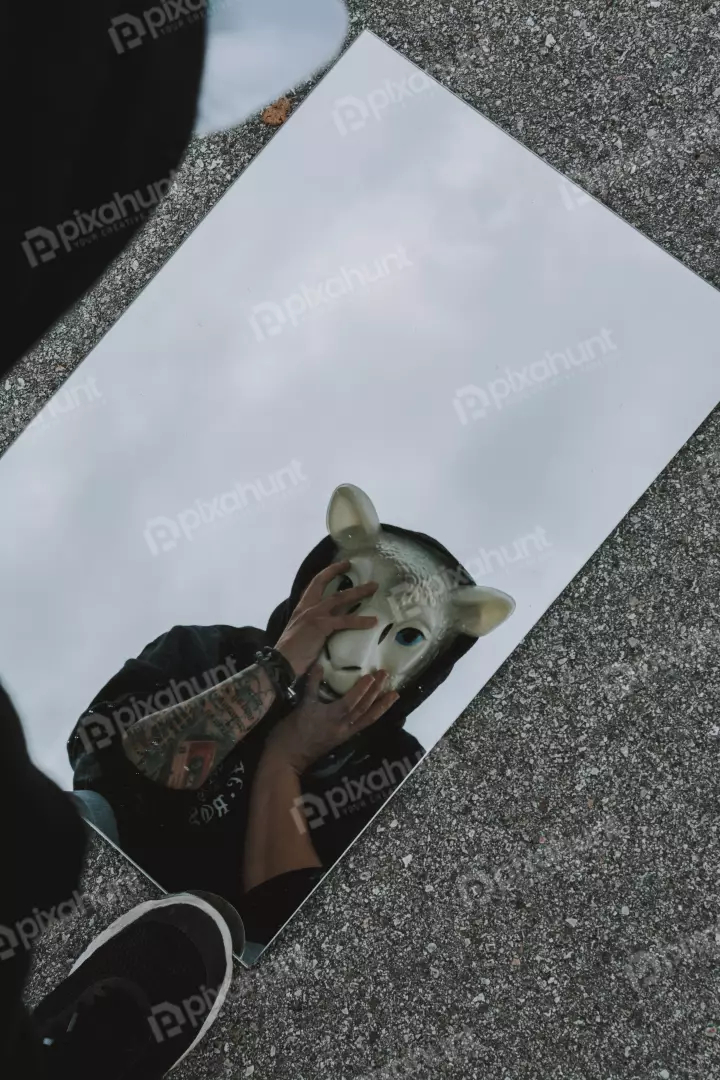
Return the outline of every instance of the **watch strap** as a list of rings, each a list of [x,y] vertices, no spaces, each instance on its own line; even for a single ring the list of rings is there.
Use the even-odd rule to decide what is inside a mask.
[[[295,688],[296,680],[295,672],[287,659],[277,650],[268,646],[258,651],[255,655],[256,663],[262,666],[279,696],[288,703],[294,704],[297,699],[297,692]]]

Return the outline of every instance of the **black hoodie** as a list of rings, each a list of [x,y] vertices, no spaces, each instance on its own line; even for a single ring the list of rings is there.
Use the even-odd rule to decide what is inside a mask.
[[[162,32],[128,40],[148,26],[144,19],[153,5],[145,0],[78,0],[70,3],[41,2],[8,4],[3,15],[4,37],[8,44],[4,66],[17,67],[6,83],[18,91],[5,97],[4,131],[13,151],[14,169],[8,170],[3,239],[7,272],[0,374],[20,357],[92,286],[153,212],[158,190],[166,190],[192,133],[204,56],[206,4]]]
[[[457,660],[476,640],[461,633],[416,679],[401,690],[399,699],[378,722],[312,766],[301,780],[305,806],[297,808],[299,828],[306,827],[323,869],[284,873],[245,895],[242,886],[242,864],[251,785],[268,732],[288,711],[279,701],[212,774],[200,790],[171,790],[144,778],[124,756],[119,732],[130,720],[183,699],[253,663],[256,650],[277,642],[302,594],[314,575],[339,557],[334,541],[328,536],[303,560],[288,598],[273,611],[265,631],[255,628],[176,626],[147,646],[137,659],[129,660],[95,697],[71,734],[68,745],[76,789],[92,789],[106,796],[115,811],[122,849],[167,891],[195,888],[220,893],[236,906],[245,922],[248,941],[267,942],[346,849],[425,752],[417,740],[404,730],[405,718],[447,678]],[[474,582],[446,549],[426,535],[383,524],[385,530],[411,538],[440,553],[468,585]]]

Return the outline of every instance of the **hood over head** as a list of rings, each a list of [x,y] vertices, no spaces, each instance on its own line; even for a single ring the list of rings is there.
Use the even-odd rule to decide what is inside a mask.
[[[477,586],[468,572],[440,542],[426,534],[379,522],[369,496],[353,485],[343,484],[332,495],[328,509],[328,534],[304,559],[295,578],[290,596],[273,611],[266,629],[271,643],[276,644],[307,586],[317,573],[333,562],[350,559],[349,581],[336,580],[329,591],[373,580],[381,582],[377,593],[364,602],[357,613],[378,615],[378,625],[372,631],[344,630],[328,639],[327,655],[320,658],[335,694],[344,693],[366,671],[382,667],[389,671],[388,687],[397,689],[399,698],[378,723],[359,735],[365,746],[390,728],[402,728],[407,717],[448,677],[458,659],[470,649],[478,637],[490,632],[512,613],[514,601],[502,591]]]

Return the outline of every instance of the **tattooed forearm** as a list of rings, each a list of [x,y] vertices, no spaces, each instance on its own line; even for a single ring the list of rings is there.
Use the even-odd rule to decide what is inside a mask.
[[[195,789],[200,787],[220,763],[267,712],[275,697],[275,691],[265,671],[259,665],[254,665],[190,699],[142,718],[130,726],[123,735],[123,747],[126,757],[148,778],[167,787],[179,789]]]

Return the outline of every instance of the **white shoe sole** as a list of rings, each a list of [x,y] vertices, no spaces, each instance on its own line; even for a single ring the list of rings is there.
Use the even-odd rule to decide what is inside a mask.
[[[198,908],[211,917],[221,931],[226,959],[226,974],[211,1008],[191,1045],[171,1067],[168,1073],[177,1067],[202,1039],[209,1028],[214,1022],[225,1000],[232,978],[232,942],[230,932],[225,922],[215,908],[199,897],[184,893],[180,893],[153,900],[144,902],[122,915],[96,937],[73,965],[70,974],[74,973],[95,951],[122,930],[131,925],[145,914],[157,909],[177,904],[188,904]]]

